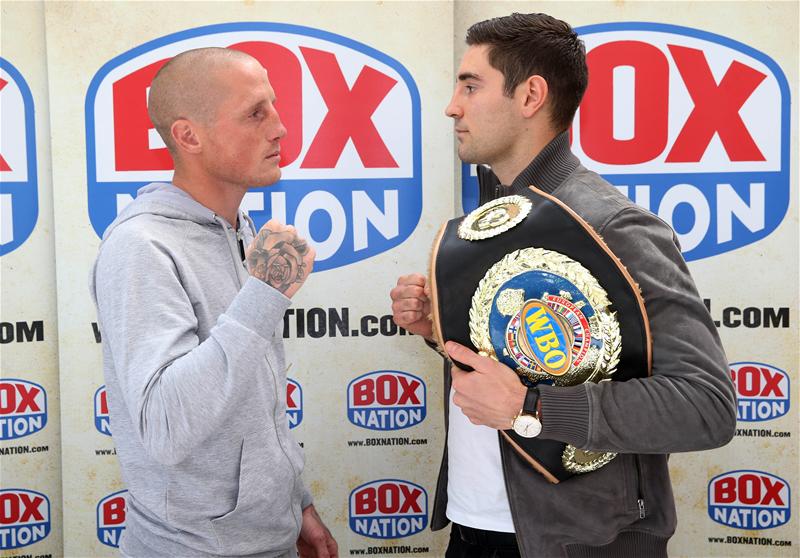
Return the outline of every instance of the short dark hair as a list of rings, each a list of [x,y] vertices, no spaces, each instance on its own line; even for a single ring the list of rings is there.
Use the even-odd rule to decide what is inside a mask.
[[[485,45],[489,47],[488,56],[490,65],[503,74],[505,95],[511,96],[518,85],[532,75],[540,75],[547,82],[550,95],[552,124],[561,132],[570,126],[588,84],[588,73],[584,44],[569,24],[545,14],[538,13],[530,14],[514,13],[510,15],[486,20],[473,25],[467,30],[466,43],[471,46]]]

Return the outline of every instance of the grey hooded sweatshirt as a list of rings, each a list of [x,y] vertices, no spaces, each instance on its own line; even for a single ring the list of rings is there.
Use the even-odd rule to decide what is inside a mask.
[[[154,183],[140,189],[136,198],[106,230],[90,280],[103,340],[103,358],[112,433],[128,494],[126,529],[121,538],[121,552],[128,556],[276,556],[294,553],[304,508],[312,502],[300,479],[304,461],[302,451],[290,433],[286,416],[286,369],[282,339],[282,318],[291,300],[263,282],[250,276],[242,261],[239,243],[247,247],[254,235],[252,222],[240,211],[238,233],[231,225],[172,184]]]

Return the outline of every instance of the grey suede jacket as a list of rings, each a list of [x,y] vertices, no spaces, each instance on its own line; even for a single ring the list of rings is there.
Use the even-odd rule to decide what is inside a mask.
[[[658,217],[638,206],[595,173],[584,168],[570,150],[567,132],[556,137],[508,187],[499,185],[495,176],[481,169],[481,202],[517,192],[533,185],[565,202],[597,231],[639,284],[648,314],[653,342],[652,377],[619,382],[588,383],[571,387],[541,386],[542,438],[558,440],[584,449],[615,452],[620,454],[603,468],[553,485],[522,460],[499,436],[505,481],[518,543],[523,557],[621,557],[666,556],[667,543],[676,528],[676,513],[667,463],[668,453],[713,449],[729,442],[736,427],[736,396],[718,333],[689,273],[672,229]],[[436,492],[431,526],[435,531],[447,526],[447,460],[446,447]],[[445,398],[449,394],[451,379],[447,364],[444,376]],[[444,403],[446,425],[448,405]]]
[[[270,557],[293,554],[302,519],[302,509],[312,501],[301,480],[304,461],[301,449],[289,431],[285,407],[286,373],[282,337],[277,331],[290,301],[281,293],[249,275],[241,259],[239,242],[247,245],[253,237],[252,223],[240,211],[238,233],[224,220],[172,184],[152,184],[143,188],[105,232],[91,280],[103,341],[104,368],[112,430],[127,494],[127,520],[120,546],[123,556],[249,556]]]

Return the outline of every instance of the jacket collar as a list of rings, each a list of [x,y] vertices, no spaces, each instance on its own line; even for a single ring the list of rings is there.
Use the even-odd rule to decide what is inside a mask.
[[[564,131],[555,137],[514,180],[509,189],[508,194],[514,194],[521,193],[532,185],[545,192],[550,193],[556,190],[579,165],[579,159],[570,151],[569,140],[569,131]]]

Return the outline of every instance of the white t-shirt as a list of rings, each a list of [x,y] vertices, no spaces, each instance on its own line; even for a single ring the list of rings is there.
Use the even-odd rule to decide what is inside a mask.
[[[451,521],[468,527],[499,532],[515,532],[504,481],[497,430],[481,425],[474,425],[453,402],[454,391],[451,389],[449,400],[448,458],[448,484],[447,488],[448,500],[446,515]]]

